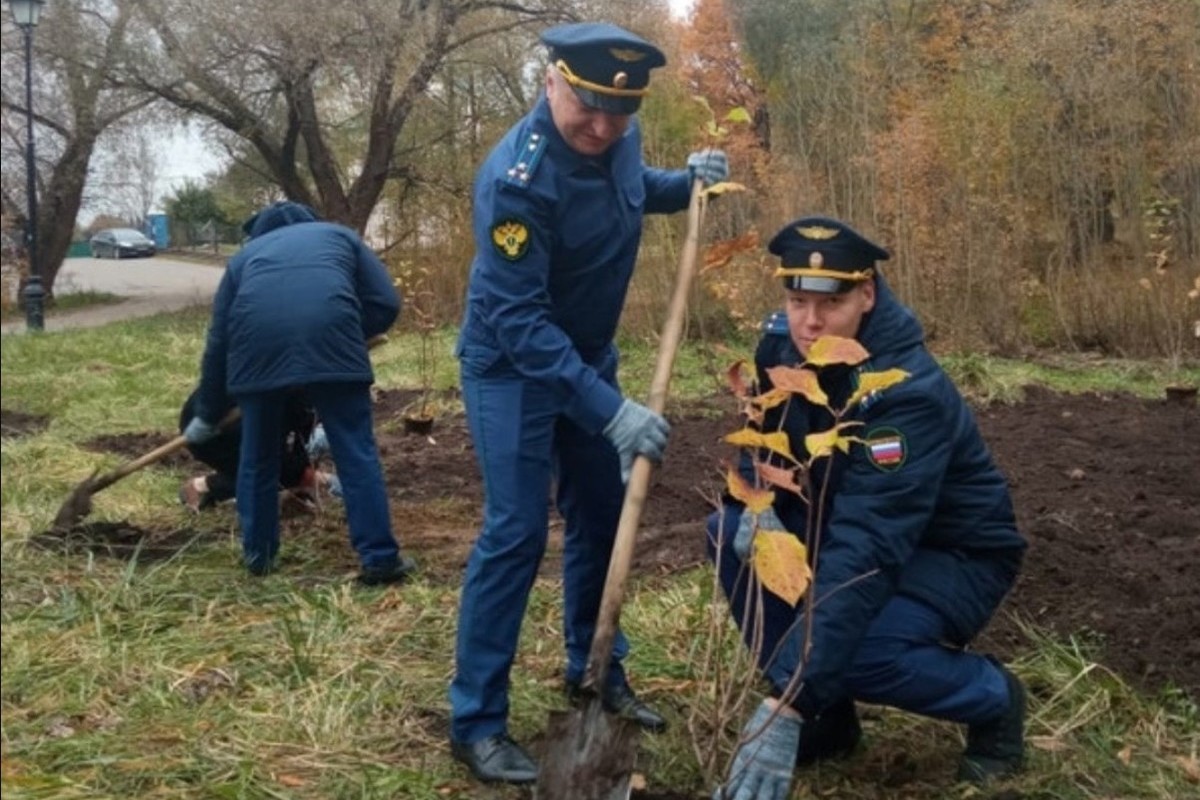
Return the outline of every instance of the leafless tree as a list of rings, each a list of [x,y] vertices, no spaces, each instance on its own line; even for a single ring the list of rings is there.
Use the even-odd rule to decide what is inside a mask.
[[[165,0],[141,5],[138,47],[130,49],[123,78],[128,85],[149,91],[188,112],[209,119],[222,134],[249,143],[264,168],[289,198],[311,205],[326,217],[363,230],[389,178],[405,175],[409,160],[419,160],[419,153],[410,151],[397,159],[397,141],[450,54],[485,37],[504,37],[533,24],[564,17],[570,10],[565,0],[404,0],[362,0],[350,4],[302,0],[280,3],[263,0]]]

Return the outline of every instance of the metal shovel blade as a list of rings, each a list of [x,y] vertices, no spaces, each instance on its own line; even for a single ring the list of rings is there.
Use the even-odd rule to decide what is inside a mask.
[[[638,727],[635,722],[606,712],[599,698],[589,699],[580,709],[551,712],[548,723],[546,737],[547,746],[541,759],[535,793],[536,800],[628,800],[632,790],[630,781],[636,759]]]

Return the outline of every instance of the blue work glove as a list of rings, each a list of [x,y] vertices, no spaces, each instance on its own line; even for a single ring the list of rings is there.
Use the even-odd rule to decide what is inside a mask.
[[[655,463],[661,462],[671,426],[661,415],[638,403],[625,399],[614,416],[603,430],[603,434],[617,450],[620,460],[622,481],[627,483],[635,456],[641,453]]]
[[[192,445],[198,445],[209,441],[217,437],[220,432],[219,425],[210,423],[198,417],[193,417],[184,429],[184,434],[187,444]]]
[[[735,755],[728,782],[714,791],[713,800],[786,800],[789,793],[803,722],[791,709],[785,707],[777,711],[765,699],[742,731],[739,749]]]
[[[318,423],[314,428],[310,437],[306,445],[306,452],[311,462],[316,463],[323,457],[331,452],[324,426]]]
[[[754,514],[743,508],[736,534],[733,543],[734,552],[743,562],[747,561],[750,554],[753,537],[756,530],[770,530],[779,531],[786,530],[773,508],[769,507],[757,516],[757,522]]]
[[[707,149],[689,154],[686,162],[689,175],[689,182],[694,182],[698,177],[705,187],[727,180],[730,173],[727,156],[724,151],[717,149]]]

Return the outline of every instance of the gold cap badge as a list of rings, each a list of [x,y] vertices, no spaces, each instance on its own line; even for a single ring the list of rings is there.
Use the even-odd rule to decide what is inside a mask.
[[[803,238],[815,240],[827,240],[836,236],[839,232],[837,229],[820,226],[798,226],[796,230]]]
[[[635,63],[645,58],[647,54],[639,50],[623,48],[610,48],[609,51],[612,56],[618,60],[627,63]]]

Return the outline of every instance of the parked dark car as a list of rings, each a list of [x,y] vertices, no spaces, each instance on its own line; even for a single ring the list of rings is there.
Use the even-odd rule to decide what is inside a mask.
[[[103,229],[94,235],[89,242],[93,258],[109,257],[118,259],[127,257],[152,256],[157,252],[154,242],[138,230],[130,228]]]

